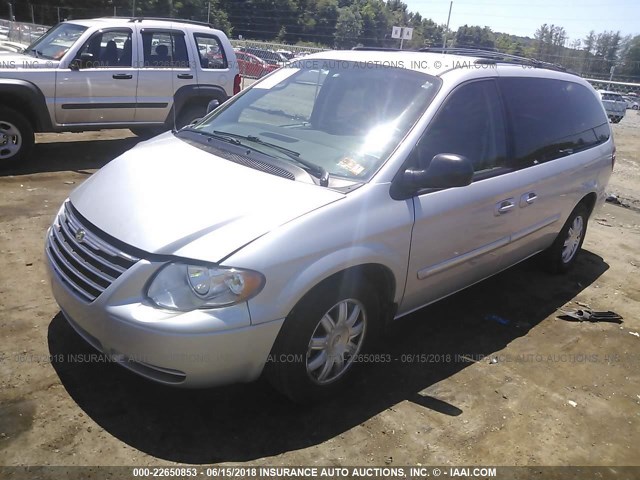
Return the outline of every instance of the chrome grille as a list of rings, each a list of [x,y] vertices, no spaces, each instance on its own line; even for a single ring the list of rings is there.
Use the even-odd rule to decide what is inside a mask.
[[[96,229],[80,219],[67,201],[50,230],[47,241],[46,252],[52,265],[58,276],[82,298],[91,302],[97,298],[117,278],[140,259],[115,247],[99,237]]]

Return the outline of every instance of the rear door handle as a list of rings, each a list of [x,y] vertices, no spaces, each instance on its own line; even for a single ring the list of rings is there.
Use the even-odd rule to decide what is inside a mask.
[[[534,203],[537,200],[538,196],[533,192],[529,192],[521,196],[519,205],[522,209],[523,208]]]
[[[193,75],[192,74],[182,73],[177,75],[177,78],[182,79],[193,79]]]
[[[504,200],[496,204],[495,210],[494,212],[496,216],[502,215],[510,212],[515,206],[515,202],[513,198],[509,198],[509,199]]]
[[[119,79],[117,80],[124,79],[132,79],[134,75],[130,74],[126,74],[122,73],[124,74],[113,74],[112,77],[114,79]]]

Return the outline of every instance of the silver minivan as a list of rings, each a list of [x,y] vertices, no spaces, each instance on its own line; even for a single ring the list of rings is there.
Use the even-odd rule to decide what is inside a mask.
[[[251,381],[265,372],[277,389],[299,401],[329,394],[344,384],[386,324],[538,254],[552,272],[564,272],[574,264],[582,244],[590,215],[601,202],[615,161],[615,150],[607,117],[596,91],[582,78],[527,60],[504,59],[482,51],[473,56],[417,52],[352,51],[320,52],[274,72],[188,127],[144,142],[114,160],[71,193],[48,232],[45,247],[55,297],[71,326],[91,345],[134,372],[165,385],[201,387]]]

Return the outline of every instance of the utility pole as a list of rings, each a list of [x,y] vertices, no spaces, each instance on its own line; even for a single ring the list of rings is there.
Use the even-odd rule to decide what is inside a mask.
[[[7,1],[7,3],[9,7],[9,21],[14,21],[13,8],[13,6],[11,2],[9,1]]]
[[[33,4],[30,4],[31,15],[32,23],[35,24],[34,8]]]
[[[610,73],[609,82],[607,85],[607,90],[610,90],[611,88],[611,84],[614,74],[615,70],[617,66],[622,65],[620,64],[614,64],[610,69]]]
[[[449,28],[451,14],[453,1],[451,1],[449,10],[446,28],[444,35],[443,48],[444,49],[446,48],[447,38],[447,36]]]
[[[209,0],[208,5],[207,18],[207,22],[209,25],[210,21],[210,13],[211,7],[211,3]]]
[[[57,15],[58,23],[60,23],[60,8],[59,6],[55,8],[57,8]]]
[[[132,18],[135,18],[136,14],[136,10],[135,3],[136,5],[136,0],[133,0],[132,13]]]

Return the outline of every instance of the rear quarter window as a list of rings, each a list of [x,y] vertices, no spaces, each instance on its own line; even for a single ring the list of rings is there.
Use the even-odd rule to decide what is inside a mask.
[[[509,128],[513,143],[513,151],[515,163],[518,167],[527,167],[559,158],[596,145],[609,138],[608,120],[598,99],[589,89],[580,84],[563,80],[539,78],[501,78],[500,83],[509,118]]]
[[[194,38],[198,51],[200,64],[202,69],[224,69],[228,67],[226,55],[223,47],[218,37],[210,34],[194,33]]]

